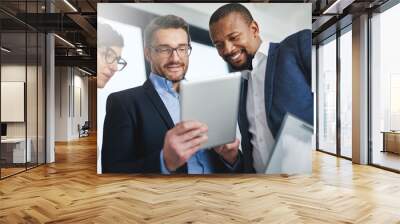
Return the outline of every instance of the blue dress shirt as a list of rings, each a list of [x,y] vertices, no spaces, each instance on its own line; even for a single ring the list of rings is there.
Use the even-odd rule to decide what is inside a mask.
[[[168,111],[175,125],[180,121],[180,112],[179,95],[173,88],[173,83],[163,77],[153,73],[150,73],[149,79],[153,84],[157,92],[162,100]],[[214,173],[215,171],[212,166],[210,156],[207,152],[208,149],[201,149],[194,154],[187,162],[188,174],[207,174]],[[163,157],[163,149],[160,153],[160,158],[161,170],[162,174],[171,174],[168,170],[165,165]],[[232,170],[236,168],[238,162],[237,160],[233,167],[226,162],[221,158],[221,159],[228,168]]]

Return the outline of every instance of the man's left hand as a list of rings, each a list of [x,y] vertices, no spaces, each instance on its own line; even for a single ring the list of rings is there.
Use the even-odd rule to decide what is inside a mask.
[[[215,147],[214,148],[215,152],[216,152],[221,156],[222,156],[225,161],[232,165],[235,163],[238,157],[238,153],[239,149],[240,141],[239,139],[235,139],[235,141],[231,143]]]

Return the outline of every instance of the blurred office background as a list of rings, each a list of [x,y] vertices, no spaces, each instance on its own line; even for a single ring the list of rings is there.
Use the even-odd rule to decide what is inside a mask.
[[[113,4],[103,8],[96,3],[114,3],[123,1],[78,0],[1,0],[0,5],[0,38],[1,52],[0,61],[2,142],[0,146],[0,177],[4,178],[42,164],[56,162],[56,145],[80,140],[85,131],[96,136],[98,116],[96,78],[96,54],[97,22],[102,20],[111,24],[122,33],[126,32],[130,37],[122,57],[129,59],[127,67],[110,81],[110,87],[104,94],[140,84],[145,80],[149,70],[142,53],[142,30],[153,16],[170,13],[180,15],[186,19],[191,26],[194,47],[188,77],[193,80],[226,73],[230,70],[218,56],[208,37],[208,18],[212,11],[223,3],[203,4],[165,4],[164,8],[145,6],[149,3],[120,6]],[[262,36],[268,41],[278,41],[299,29],[310,28],[313,34],[313,89],[315,93],[315,149],[319,152],[346,159],[358,164],[364,164],[400,172],[399,138],[400,120],[399,90],[400,69],[396,54],[400,50],[399,35],[396,24],[400,21],[400,6],[396,0],[306,0],[302,1],[291,1],[299,4],[284,4],[285,12],[280,12],[275,4],[264,5],[259,3],[247,5],[260,25]],[[121,10],[113,14],[107,13],[113,6]],[[268,3],[288,2],[272,0]],[[117,85],[123,79],[125,86]],[[309,14],[304,14],[302,9],[309,10]],[[72,150],[72,154],[80,152]]]

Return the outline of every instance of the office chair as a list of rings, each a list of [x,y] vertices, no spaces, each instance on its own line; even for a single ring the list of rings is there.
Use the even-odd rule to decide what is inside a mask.
[[[82,137],[86,137],[90,134],[88,133],[90,128],[89,121],[85,121],[84,126],[83,124],[81,128],[79,124],[78,123],[79,138]]]

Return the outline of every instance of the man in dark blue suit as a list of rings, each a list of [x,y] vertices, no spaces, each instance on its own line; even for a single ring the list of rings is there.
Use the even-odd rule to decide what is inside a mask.
[[[244,159],[244,166],[245,172],[264,172],[278,133],[285,115],[288,112],[313,125],[313,94],[311,90],[311,30],[303,30],[289,36],[279,43],[270,43],[260,37],[258,25],[247,8],[240,4],[232,3],[223,6],[216,10],[211,17],[209,22],[211,38],[220,55],[233,69],[242,71],[242,84],[239,114],[239,126],[242,137],[242,148]]]
[[[146,28],[144,37],[145,55],[151,66],[151,72],[148,79],[142,86],[114,93],[107,98],[106,115],[104,125],[102,152],[102,173],[118,172],[129,173],[161,173],[165,174],[176,173],[202,174],[238,172],[242,170],[241,156],[238,149],[240,143],[239,140],[213,149],[200,149],[201,144],[207,140],[207,126],[195,121],[180,121],[179,90],[179,83],[184,77],[188,67],[191,49],[188,25],[183,19],[172,15],[156,17]]]

